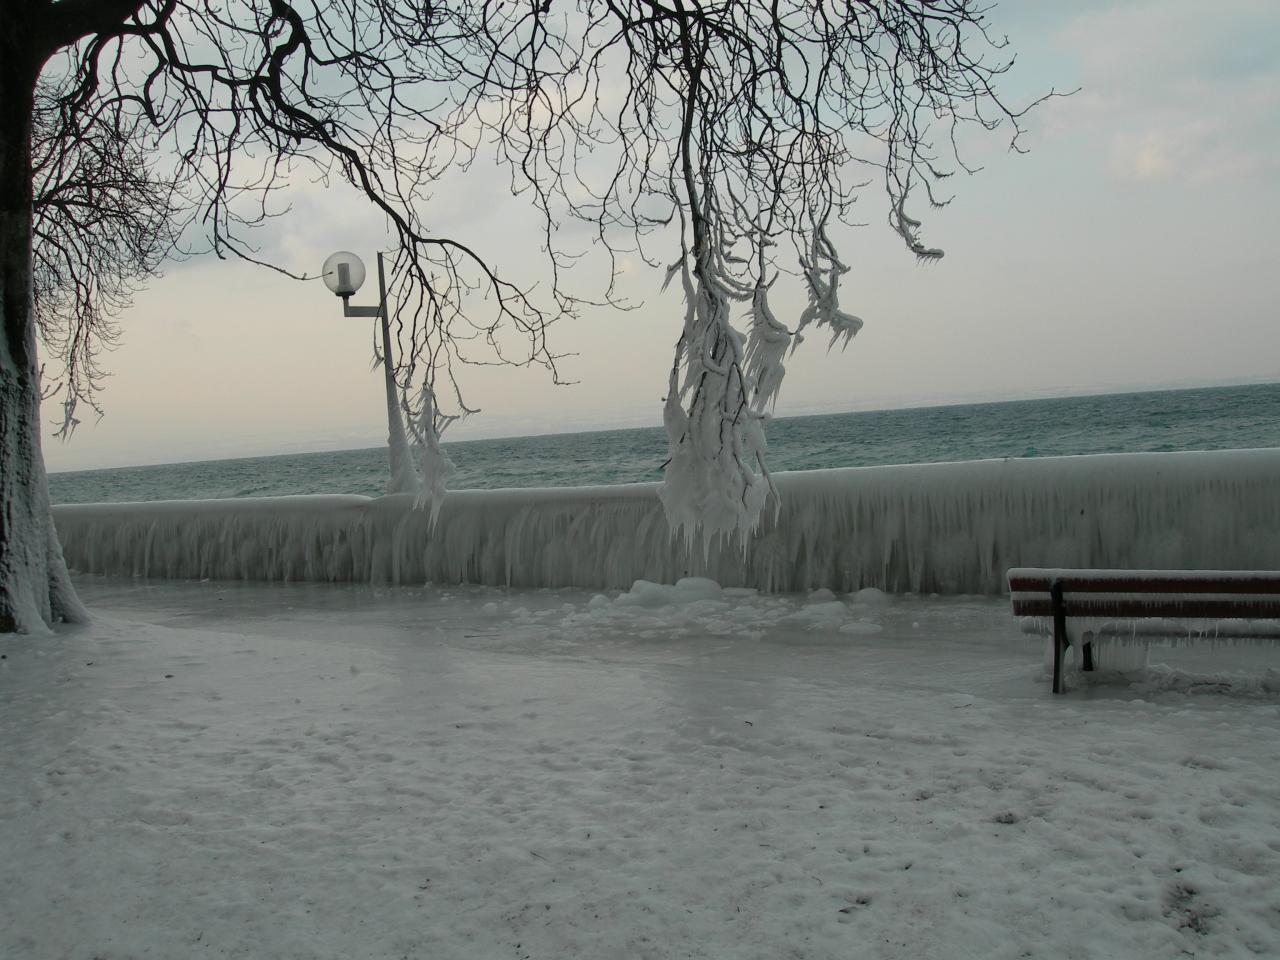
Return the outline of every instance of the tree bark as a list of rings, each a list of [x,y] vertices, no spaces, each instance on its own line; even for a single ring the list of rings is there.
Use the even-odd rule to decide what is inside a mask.
[[[40,376],[33,314],[32,259],[32,188],[30,142],[35,87],[44,58],[19,26],[11,23],[0,31],[0,632],[44,632],[58,620],[83,620],[87,616],[72,587],[50,514],[47,480],[41,451]]]

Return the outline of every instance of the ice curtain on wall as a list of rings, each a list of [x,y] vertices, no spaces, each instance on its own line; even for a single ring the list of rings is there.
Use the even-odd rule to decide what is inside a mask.
[[[707,550],[673,535],[653,484],[545,489],[455,491],[448,495],[436,522],[409,497],[324,496],[59,506],[53,512],[73,570],[132,576],[261,580],[435,583],[626,589],[639,579],[669,584],[689,575],[768,591],[884,589],[891,592],[1002,593],[1010,566],[1121,568],[1274,569],[1280,567],[1280,449],[1213,452],[1128,454],[819,470],[776,475],[779,500],[744,544],[736,538],[714,542]]]

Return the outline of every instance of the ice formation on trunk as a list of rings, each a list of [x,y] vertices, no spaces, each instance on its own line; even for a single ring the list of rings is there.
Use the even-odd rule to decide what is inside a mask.
[[[714,204],[707,202],[690,271],[688,250],[669,275],[680,272],[686,306],[684,327],[677,345],[664,408],[664,423],[669,439],[669,457],[659,494],[673,531],[690,547],[696,539],[707,552],[714,542],[745,549],[771,498],[776,512],[778,496],[767,469],[764,427],[785,376],[784,356],[802,341],[801,331],[810,324],[831,330],[831,345],[846,346],[864,322],[839,307],[839,277],[848,271],[827,236],[824,219],[815,219],[801,263],[809,297],[794,333],[778,320],[767,299],[772,284],[768,251],[773,243],[763,229],[753,239],[755,254],[754,283],[740,279],[733,253],[734,238],[706,239],[716,232]],[[744,337],[731,320],[734,302],[749,302],[749,333]]]
[[[386,490],[387,494],[411,494],[417,496],[422,493],[422,481],[415,466],[401,406],[400,396],[393,377],[386,374],[386,402],[388,418],[388,431],[389,476]],[[386,350],[378,362],[384,364],[389,363]]]
[[[444,415],[438,410],[433,389],[425,383],[421,392],[418,413],[413,423],[414,447],[418,454],[421,472],[418,489],[415,498],[415,506],[429,510],[431,521],[435,523],[444,500],[448,481],[456,472],[456,467],[441,445],[442,436],[445,430],[457,418]]]
[[[669,457],[659,495],[673,530],[689,548],[697,537],[709,551],[712,539],[743,544],[758,521],[771,487],[762,463],[765,445],[761,411],[749,399],[754,386],[744,370],[744,341],[729,319],[731,300],[744,298],[742,289],[717,262],[701,263],[696,277],[692,275],[685,260],[680,267],[687,314],[670,376],[663,421],[669,438]]]
[[[0,632],[42,633],[59,620],[80,621],[87,617],[68,576],[49,510],[48,484],[41,452],[40,370],[33,313],[31,262],[31,182],[29,174],[29,138],[25,133],[31,117],[20,115],[31,103],[6,85],[0,91],[0,99],[8,98],[10,135],[0,138],[0,283]]]
[[[1193,569],[1280,569],[1280,449],[1205,453],[1131,454],[822,470],[775,475],[781,509],[768,512],[743,548],[721,542],[694,549],[673,535],[654,484],[529,490],[453,491],[446,496],[436,524],[407,497],[298,497],[207,501],[57,506],[53,511],[69,563],[77,570],[114,575],[225,579],[469,583],[534,587],[629,588],[637,579],[669,584],[690,576],[769,591],[850,590],[872,587],[895,593],[1000,594],[1009,567]]]

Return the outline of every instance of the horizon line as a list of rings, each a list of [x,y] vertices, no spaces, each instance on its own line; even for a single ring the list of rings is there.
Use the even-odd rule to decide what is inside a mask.
[[[841,416],[986,405],[996,405],[1096,397],[1180,392],[1280,384],[1279,376],[1189,384],[1170,384],[1135,387],[1097,386],[1093,389],[1072,387],[1049,388],[1033,395],[989,395],[985,398],[964,397],[928,398],[884,406],[872,406],[790,413],[769,418],[778,421],[831,416]],[[47,470],[49,476],[57,475],[250,460],[357,452],[382,448],[385,444],[374,443],[367,446],[317,448],[273,453],[245,453],[196,459],[176,459],[140,463]],[[622,426],[592,426],[584,429],[522,432],[443,441],[451,445],[576,435],[662,429],[660,421]]]

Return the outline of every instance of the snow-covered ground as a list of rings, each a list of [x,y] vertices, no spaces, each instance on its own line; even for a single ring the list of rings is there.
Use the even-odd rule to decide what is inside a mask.
[[[101,620],[50,638],[4,637],[0,650],[0,957],[653,958],[1102,958],[1280,956],[1280,674],[1280,651],[1268,646],[1156,650],[1142,673],[1049,695],[1038,642],[1021,635],[1004,599],[760,596],[694,584],[595,597],[587,592],[86,580],[80,586]]]

